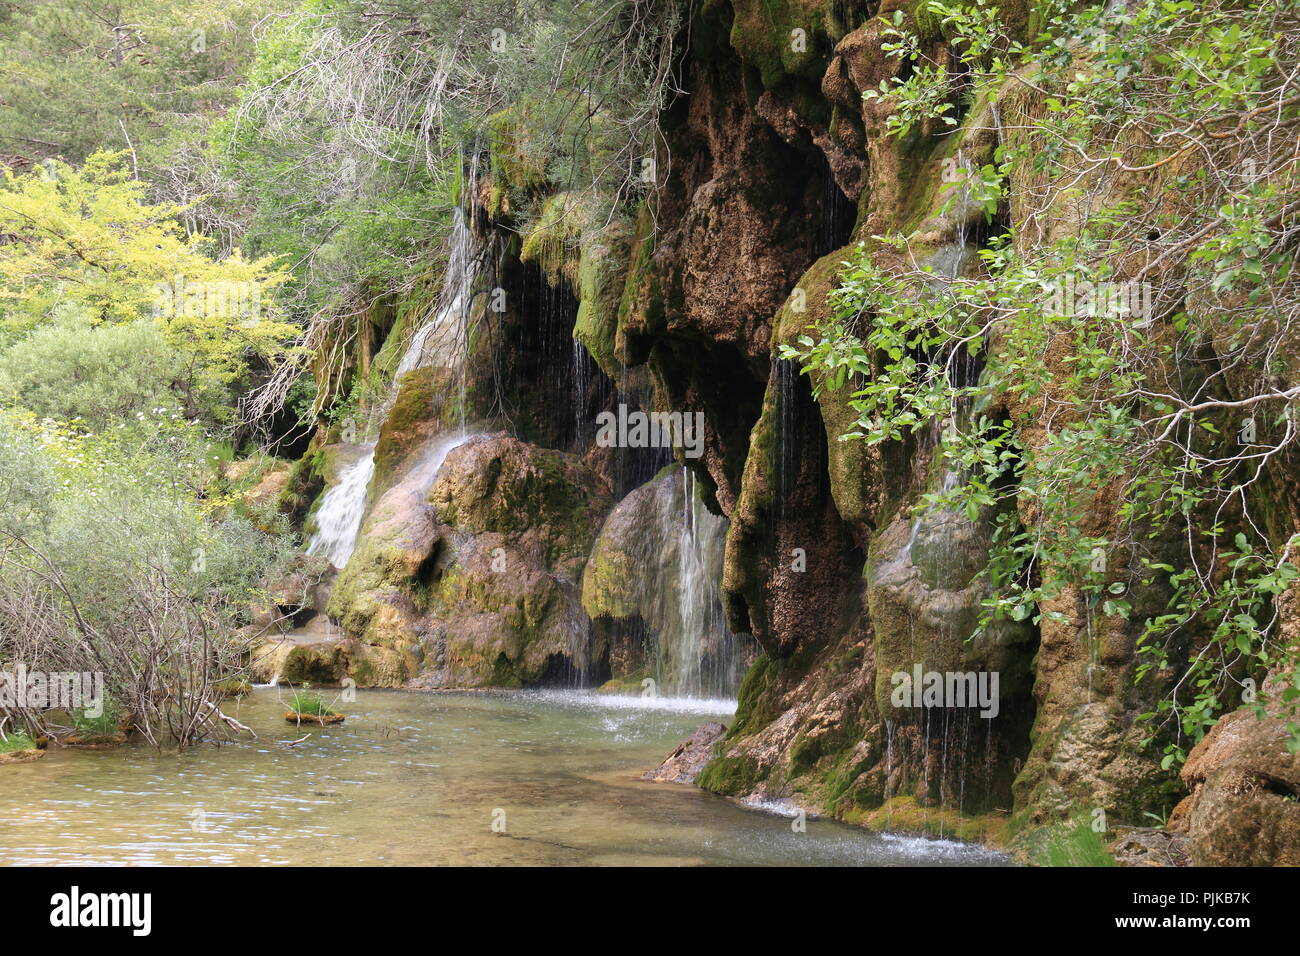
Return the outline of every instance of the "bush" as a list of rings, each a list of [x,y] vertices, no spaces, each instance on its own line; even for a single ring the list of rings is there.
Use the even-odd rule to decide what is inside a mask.
[[[241,726],[220,712],[221,681],[243,673],[246,648],[236,632],[265,579],[285,564],[290,553],[287,541],[262,532],[204,490],[213,478],[202,457],[207,447],[193,428],[169,417],[148,422],[129,437],[90,435],[28,418],[0,415],[0,491],[17,491],[0,506],[0,661],[21,661],[33,670],[103,673],[105,690],[118,706],[93,726],[74,715],[77,731],[94,736],[115,733],[118,714],[126,716],[147,739],[158,744],[164,734],[183,744]],[[17,709],[18,724],[48,732],[47,712]]]
[[[94,327],[85,319],[72,319],[36,329],[0,355],[0,400],[19,405],[39,416],[62,420],[78,419],[97,430],[157,408],[176,408],[182,397],[172,386],[185,380],[183,357],[164,337],[152,320]]]

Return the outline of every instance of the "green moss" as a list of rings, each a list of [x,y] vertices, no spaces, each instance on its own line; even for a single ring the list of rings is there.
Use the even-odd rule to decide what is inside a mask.
[[[587,209],[575,193],[561,192],[549,196],[544,202],[540,213],[524,231],[519,255],[520,261],[538,266],[552,283],[564,280],[574,287],[578,284],[579,243],[590,219]]]
[[[760,655],[746,673],[739,688],[735,718],[727,735],[728,739],[742,737],[756,732],[768,724],[780,714],[777,708],[765,699],[765,692],[776,677],[776,667],[772,659],[766,655]]]
[[[638,614],[640,610],[635,590],[627,586],[637,572],[632,556],[625,552],[612,547],[603,547],[598,543],[583,571],[582,602],[588,616],[594,619],[598,617],[625,618]]]
[[[318,448],[310,451],[292,465],[287,483],[276,504],[277,510],[281,513],[289,516],[293,523],[300,526],[305,525],[315,502],[324,489],[325,454]]]
[[[753,791],[760,779],[756,764],[749,757],[739,756],[737,757],[717,757],[705,766],[698,777],[697,783],[702,789],[723,795],[740,795]]]
[[[760,73],[763,85],[768,88],[776,87],[789,77],[795,77],[819,84],[829,59],[833,35],[844,27],[833,15],[834,3],[829,0],[733,0],[734,15],[730,35],[731,45],[746,63],[756,68]]]
[[[601,685],[597,692],[603,695],[624,695],[639,696],[642,691],[642,683],[649,675],[643,672],[613,678]]]
[[[616,356],[619,309],[628,267],[630,242],[626,227],[616,223],[606,229],[603,234],[583,243],[577,269],[577,284],[579,303],[573,336],[584,345],[605,374],[617,380],[621,368]]]
[[[912,796],[896,796],[872,810],[850,810],[842,815],[843,821],[880,831],[903,832],[955,839],[1001,847],[1008,846],[1009,834],[1008,820],[1004,815],[997,813],[963,816],[954,810],[922,806]]]
[[[459,390],[454,387],[453,372],[432,365],[410,370],[402,377],[398,393],[382,426],[374,454],[376,490],[386,488],[402,463],[415,451],[421,449],[432,432],[457,420],[459,412]]]
[[[490,141],[490,158],[495,180],[504,188],[525,192],[540,189],[546,185],[545,156],[530,130],[527,114],[529,105],[525,102],[519,102],[489,117],[487,123]]]
[[[827,813],[838,818],[849,812],[860,812],[880,807],[884,798],[882,784],[864,778],[864,774],[879,758],[878,747],[860,748],[853,746],[841,754],[830,770],[825,775],[821,791],[823,804]]]

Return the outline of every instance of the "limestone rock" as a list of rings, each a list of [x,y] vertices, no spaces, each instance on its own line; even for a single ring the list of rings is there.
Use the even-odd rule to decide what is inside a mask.
[[[408,466],[376,502],[364,524],[356,553],[341,574],[330,600],[330,612],[347,634],[364,644],[385,648],[410,661],[415,686],[523,686],[586,671],[587,620],[579,599],[578,583],[582,566],[610,500],[604,482],[575,456],[534,446],[500,433],[473,437],[448,452],[435,476],[421,454],[407,453]]]
[[[1260,720],[1250,708],[1244,707],[1221,718],[1191,752],[1182,770],[1183,781],[1193,790],[1188,821],[1192,860],[1199,866],[1300,866],[1300,755],[1288,752],[1286,721],[1271,716]],[[1265,683],[1265,694],[1272,688],[1280,689],[1280,679]]]
[[[714,756],[714,744],[722,738],[727,728],[719,722],[709,722],[700,727],[693,735],[677,747],[663,762],[660,766],[642,775],[642,779],[647,781],[691,784],[695,781],[703,767]]]

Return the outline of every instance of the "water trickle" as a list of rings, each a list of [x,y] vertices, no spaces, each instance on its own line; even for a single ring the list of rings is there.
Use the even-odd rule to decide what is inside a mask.
[[[641,554],[651,602],[647,622],[653,632],[655,675],[660,693],[700,699],[735,698],[742,669],[739,639],[726,628],[719,593],[722,558],[727,526],[726,518],[711,514],[701,501],[694,475],[684,467],[665,483],[656,500],[654,527],[648,528]]]
[[[322,554],[336,569],[344,567],[354,550],[366,503],[368,486],[374,471],[374,444],[365,447],[365,453],[355,462],[343,470],[337,483],[326,491],[316,514],[316,532],[311,536],[307,549],[309,555]]]
[[[460,428],[456,435],[437,439],[419,466],[427,472],[427,483],[431,483],[446,454],[469,437],[465,431],[465,376],[468,323],[481,250],[472,232],[464,210],[454,209],[446,269],[438,298],[428,320],[417,329],[400,360],[386,397],[371,413],[372,424],[383,421],[397,397],[403,375],[418,368],[437,366],[454,370],[460,391]],[[326,491],[316,514],[316,530],[308,541],[307,554],[324,554],[335,568],[343,568],[354,551],[367,504],[369,484],[375,469],[375,442],[366,443],[364,455],[341,472],[337,483]],[[470,195],[474,177],[471,168]]]
[[[469,310],[476,275],[475,262],[477,258],[478,246],[463,211],[458,207],[454,212],[452,229],[449,239],[448,261],[443,285],[430,319],[413,336],[396,369],[396,378],[417,368],[434,365],[449,368],[463,368]]]

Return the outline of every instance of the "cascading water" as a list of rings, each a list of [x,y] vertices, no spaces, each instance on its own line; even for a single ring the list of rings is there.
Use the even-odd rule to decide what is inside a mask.
[[[469,307],[472,298],[478,245],[469,226],[465,213],[459,207],[454,211],[452,230],[449,237],[449,252],[444,282],[430,320],[421,327],[412,338],[396,369],[396,378],[417,368],[433,365],[450,368],[461,368],[463,364]]]
[[[649,622],[655,627],[657,682],[667,695],[700,698],[728,698],[736,694],[741,669],[736,637],[726,628],[718,590],[727,525],[726,519],[710,513],[700,500],[694,475],[685,467],[674,478],[656,510],[660,525],[650,535],[664,543],[659,552],[666,555],[675,549],[675,562],[669,561],[657,583],[665,600],[656,621]]]
[[[374,471],[374,446],[369,444],[361,457],[342,471],[338,482],[325,492],[315,516],[316,530],[309,541],[307,554],[322,554],[336,569],[344,567],[354,550],[365,507],[369,483]]]
[[[428,470],[426,485],[431,482],[447,453],[469,437],[465,432],[465,358],[469,315],[477,269],[479,248],[463,210],[454,210],[446,272],[438,298],[428,321],[417,330],[398,363],[389,392],[370,418],[381,423],[396,399],[403,375],[416,369],[436,365],[454,370],[460,389],[460,428],[456,436],[438,440],[421,462],[421,471]],[[354,551],[367,504],[369,484],[375,469],[375,442],[366,444],[364,456],[340,474],[338,483],[327,490],[316,513],[316,529],[308,543],[307,554],[324,554],[335,568],[343,568]]]

